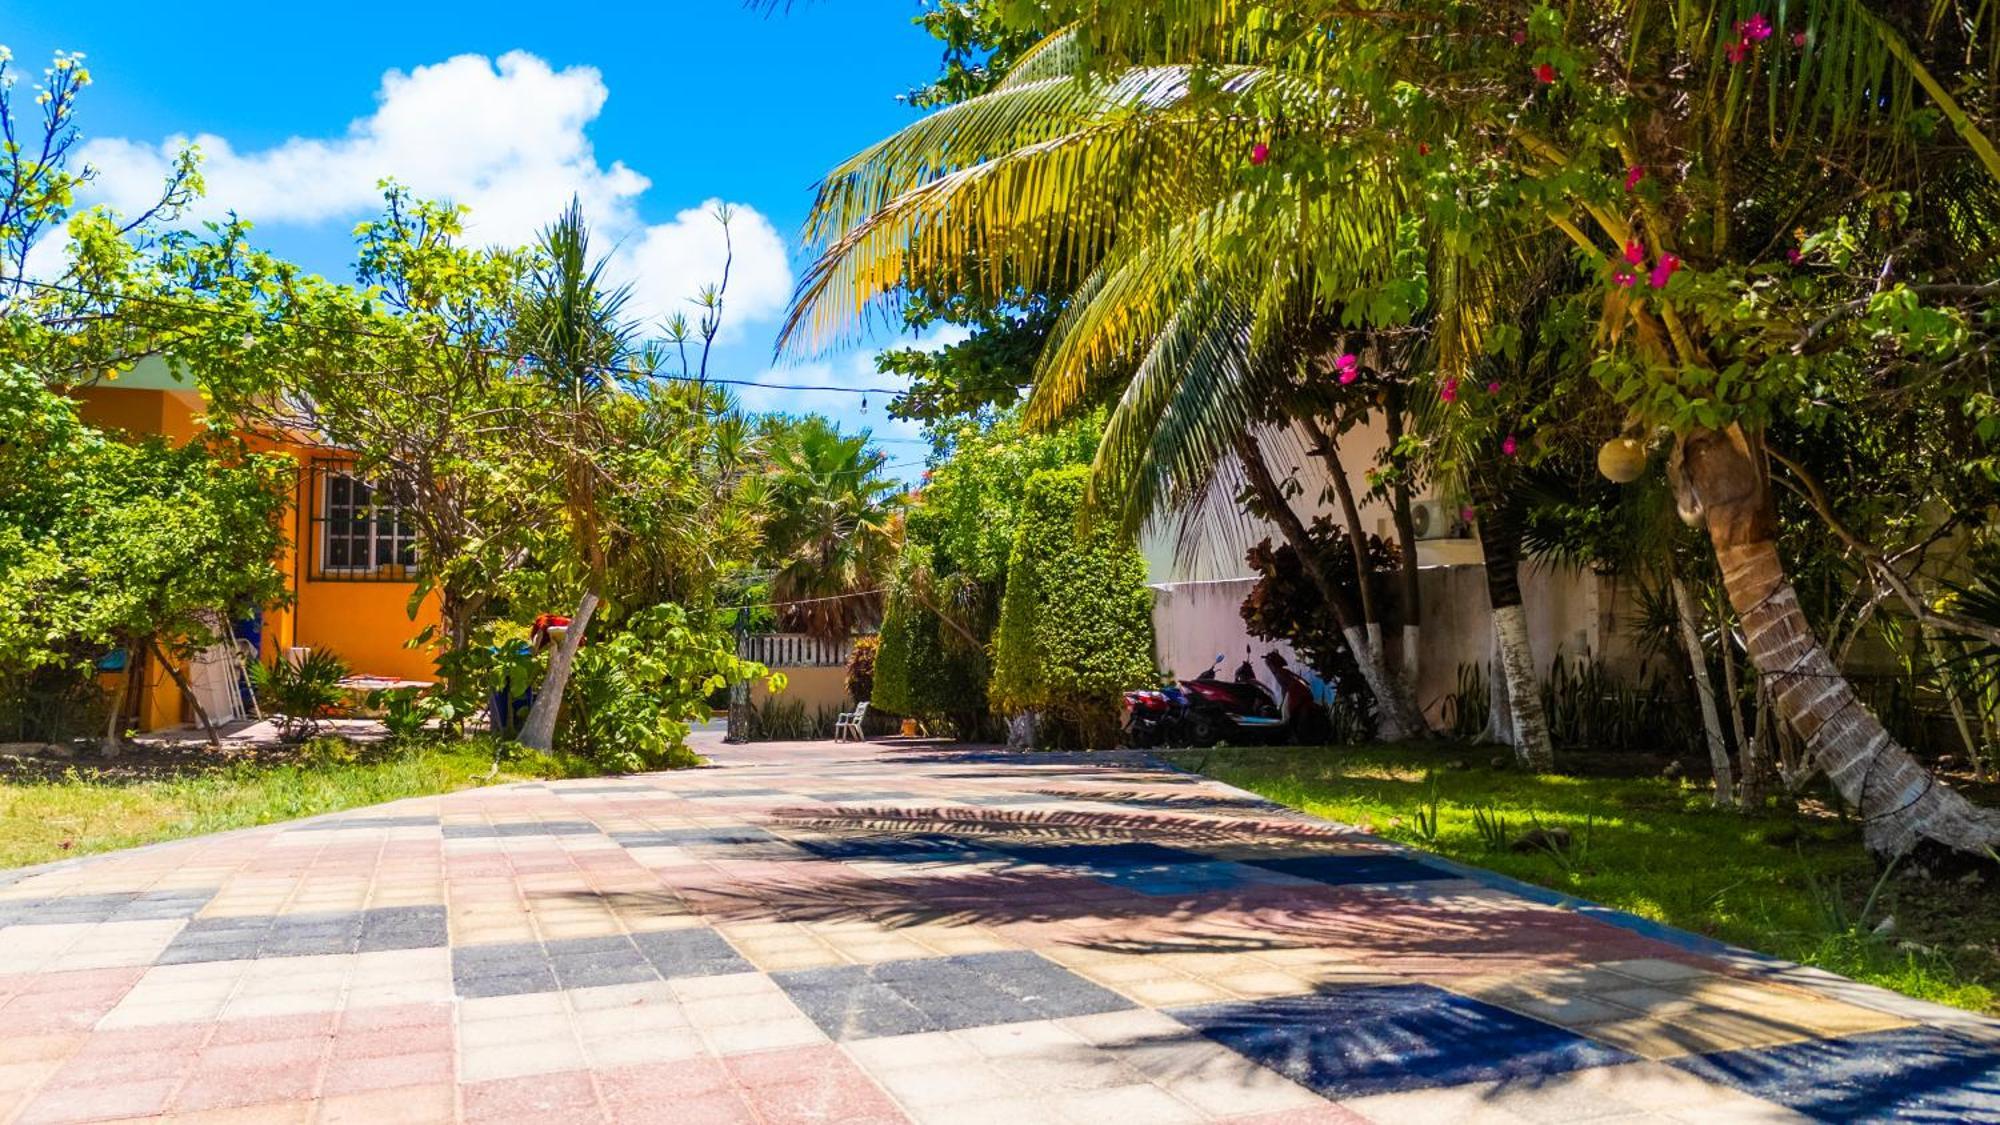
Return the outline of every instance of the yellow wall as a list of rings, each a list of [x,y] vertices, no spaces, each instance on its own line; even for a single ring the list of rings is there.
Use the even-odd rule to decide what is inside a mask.
[[[264,659],[274,660],[290,647],[324,648],[340,655],[357,674],[424,680],[434,673],[429,651],[406,648],[404,643],[440,618],[436,595],[424,599],[413,622],[407,608],[415,587],[409,582],[315,581],[301,562],[300,542],[310,551],[318,549],[310,540],[316,503],[307,466],[312,458],[338,456],[337,452],[294,442],[259,439],[252,443],[262,451],[288,453],[300,462],[299,478],[286,526],[288,544],[277,561],[293,596],[291,606],[267,607],[264,620]],[[133,435],[163,434],[177,441],[190,440],[199,429],[200,400],[189,392],[95,385],[74,391],[84,422]],[[173,726],[187,720],[183,698],[166,670],[149,660],[141,665],[139,721],[143,731]]]
[[[786,701],[801,704],[809,714],[820,708],[835,708],[844,709],[848,706],[844,667],[813,667],[784,667],[772,669],[786,675],[789,683],[780,697]],[[753,681],[751,695],[753,703],[762,704],[770,695],[762,680]]]

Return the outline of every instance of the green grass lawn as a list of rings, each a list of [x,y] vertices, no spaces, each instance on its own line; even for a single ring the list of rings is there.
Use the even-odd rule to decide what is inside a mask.
[[[1745,815],[1713,809],[1698,784],[1656,777],[1539,776],[1486,766],[1491,751],[1462,748],[1336,748],[1190,750],[1167,755],[1175,763],[1328,819],[1367,828],[1385,837],[1695,932],[1826,969],[1916,996],[1974,1010],[2000,1012],[2000,902],[1989,888],[1894,877],[1885,881],[1871,912],[1862,913],[1878,874],[1860,846],[1858,828],[1829,813]],[[1539,825],[1568,827],[1574,840],[1568,856],[1490,848],[1475,821],[1475,808],[1503,817],[1514,839]],[[1437,830],[1433,837],[1423,828],[1433,770],[1437,771]],[[1878,937],[1872,930],[1885,917],[1894,919],[1892,933]]]
[[[328,741],[249,760],[218,761],[203,751],[149,757],[144,751],[110,762],[81,762],[64,769],[13,770],[0,776],[0,869],[200,834],[303,817],[392,800],[569,772],[563,762],[516,756],[503,761],[495,773],[492,743],[479,740],[396,750],[361,750]]]

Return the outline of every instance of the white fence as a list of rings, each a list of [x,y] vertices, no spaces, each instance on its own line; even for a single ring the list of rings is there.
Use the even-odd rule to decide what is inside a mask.
[[[807,667],[845,667],[852,648],[852,640],[830,641],[798,633],[779,633],[775,634],[753,634],[743,637],[738,647],[738,656],[755,661],[773,669]]]

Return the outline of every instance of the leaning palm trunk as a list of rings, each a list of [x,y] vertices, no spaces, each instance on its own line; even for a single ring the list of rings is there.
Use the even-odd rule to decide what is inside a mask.
[[[1688,658],[1702,716],[1705,737],[1710,756],[1714,780],[1714,801],[1719,806],[1729,806],[1733,803],[1734,784],[1727,744],[1718,711],[1711,679],[1708,673],[1706,655],[1689,591],[1678,574],[1669,572],[1668,581],[1683,645]],[[1730,659],[1725,650],[1724,660]]]
[[[1804,747],[1803,773],[1824,771],[1845,799],[1860,811],[1866,846],[1879,857],[1902,856],[1922,844],[1983,857],[2000,841],[2000,815],[1973,805],[1922,767],[1863,705],[1812,630],[1775,547],[1776,520],[1763,451],[1756,438],[1732,427],[1729,431],[1698,431],[1685,438],[1676,452],[1684,513],[1705,520],[1729,598],[1741,618],[1750,657],[1770,689],[1776,714],[1797,733]]]
[[[519,740],[522,745],[545,754],[552,750],[556,726],[566,685],[573,670],[575,656],[591,617],[600,602],[597,593],[585,591],[576,613],[553,655]]]
[[[1479,532],[1493,625],[1496,656],[1494,676],[1504,680],[1511,722],[1516,761],[1525,768],[1546,773],[1555,766],[1552,744],[1536,680],[1519,575],[1521,533],[1519,503],[1510,492],[1481,477],[1473,481],[1482,516]]]
[[[1254,440],[1246,435],[1235,440],[1236,453],[1255,492],[1298,556],[1303,568],[1327,603],[1375,701],[1379,736],[1391,742],[1423,736],[1428,730],[1410,692],[1389,665],[1380,645],[1373,645],[1346,596],[1323,567],[1303,522],[1285,499]]]

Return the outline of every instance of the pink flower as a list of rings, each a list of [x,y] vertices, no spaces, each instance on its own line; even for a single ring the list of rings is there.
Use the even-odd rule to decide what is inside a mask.
[[[1739,39],[1736,43],[1732,44],[1726,52],[1727,61],[1733,64],[1741,64],[1748,56],[1750,49],[1748,39]]]
[[[1516,455],[1518,451],[1518,442],[1516,436],[1510,432],[1505,438],[1502,443],[1501,448],[1502,452],[1505,456],[1512,457]]]
[[[1787,260],[1790,265],[1796,266],[1800,264],[1803,260],[1804,255],[1800,249],[1796,247],[1792,247],[1787,250]]]
[[[1792,44],[1796,48],[1803,48],[1807,45],[1808,39],[1808,33],[1804,30],[1798,30],[1793,33],[1791,37]]]
[[[1629,265],[1642,265],[1646,258],[1646,252],[1643,246],[1634,240],[1628,240],[1623,251],[1624,259]]]
[[[1486,389],[1489,394],[1498,394],[1501,389],[1501,384],[1497,381],[1488,382]]]
[[[1545,62],[1536,67],[1535,76],[1540,83],[1546,85],[1555,83],[1557,75],[1555,69],[1551,64]]]
[[[1342,385],[1352,384],[1358,378],[1358,358],[1351,353],[1344,353],[1338,357],[1335,364],[1338,374],[1338,382]]]
[[[1456,401],[1458,394],[1458,378],[1452,377],[1445,380],[1440,389],[1440,400],[1446,403],[1452,403]]]
[[[1261,166],[1269,160],[1269,146],[1263,142],[1258,142],[1253,147],[1251,155],[1251,164]]]
[[[1517,46],[1524,45],[1527,39],[1527,35],[1525,31],[1516,29],[1510,36],[1512,43]]]
[[[1634,165],[1628,168],[1625,178],[1625,189],[1629,192],[1633,191],[1643,179],[1646,173],[1644,167],[1639,165]]]
[[[1773,33],[1773,27],[1765,15],[1761,13],[1756,13],[1736,26],[1738,31],[1747,41],[1759,42],[1769,39]]]
[[[1630,288],[1636,284],[1637,276],[1631,269],[1621,266],[1614,271],[1612,279],[1615,284],[1621,287]]]
[[[1681,266],[1681,260],[1673,254],[1664,254],[1649,275],[1649,285],[1655,289],[1660,289],[1665,287],[1673,275]]]
[[[1469,523],[1475,521],[1476,513],[1474,507],[1469,505],[1461,507],[1460,518],[1462,522]]]

